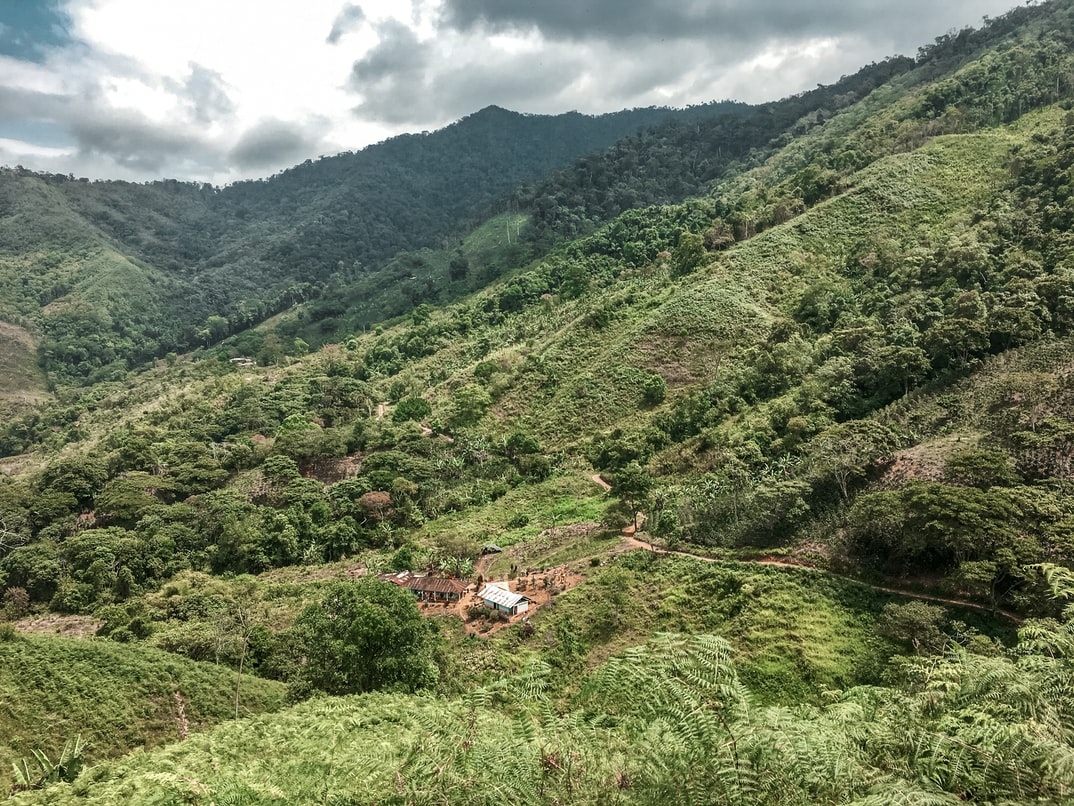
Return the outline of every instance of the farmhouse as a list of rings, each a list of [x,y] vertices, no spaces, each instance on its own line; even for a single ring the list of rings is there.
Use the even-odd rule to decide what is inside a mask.
[[[524,595],[510,591],[492,584],[484,585],[478,595],[483,601],[485,607],[511,615],[525,612],[529,609],[530,599]]]
[[[457,579],[425,576],[427,577],[413,577],[404,583],[404,587],[412,591],[420,601],[458,601],[466,590],[466,584]]]
[[[459,600],[468,587],[461,580],[440,577],[426,576],[417,576],[408,571],[396,574],[383,575],[380,577],[411,591],[420,601],[433,602],[454,602]]]

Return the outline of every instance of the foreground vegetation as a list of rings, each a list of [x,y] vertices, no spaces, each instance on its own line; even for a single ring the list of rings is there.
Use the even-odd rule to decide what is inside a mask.
[[[132,749],[176,742],[225,720],[280,709],[284,700],[284,685],[247,675],[238,685],[233,671],[225,666],[191,661],[172,654],[138,646],[99,641],[6,633],[0,634],[0,786],[6,791],[13,784],[12,765],[21,759],[29,759],[32,770],[38,771],[32,753],[38,749],[54,760],[67,741],[79,736],[87,745],[81,759],[86,764],[126,753]]]
[[[1070,621],[1026,624],[1015,649],[985,657],[951,646],[947,655],[907,659],[891,669],[893,685],[830,691],[824,704],[760,705],[739,678],[728,642],[709,635],[662,634],[603,663],[566,702],[550,696],[551,665],[537,660],[515,674],[451,702],[383,694],[316,700],[276,716],[235,722],[171,748],[99,766],[72,783],[48,789],[48,803],[178,803],[201,799],[256,804],[307,802],[465,803],[537,802],[608,803],[780,803],[851,802],[865,804],[979,801],[1065,803],[1074,787],[1074,760],[1067,740],[1072,719],[1067,698],[1052,695],[1071,686]],[[14,798],[17,803],[43,802],[30,795]]]

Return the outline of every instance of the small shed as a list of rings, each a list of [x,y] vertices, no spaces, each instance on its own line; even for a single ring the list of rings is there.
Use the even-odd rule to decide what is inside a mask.
[[[489,584],[484,586],[478,595],[483,601],[485,607],[505,613],[509,615],[514,615],[528,611],[531,600],[523,594],[517,593],[495,585]]]

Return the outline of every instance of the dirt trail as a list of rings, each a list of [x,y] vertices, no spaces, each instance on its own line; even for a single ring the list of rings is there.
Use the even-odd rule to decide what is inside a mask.
[[[777,567],[806,569],[818,573],[825,573],[831,576],[859,584],[872,590],[910,598],[967,608],[993,615],[1001,615],[1017,624],[1024,620],[1015,613],[999,608],[994,609],[978,603],[955,598],[949,598],[906,589],[875,585],[857,579],[804,565],[767,558],[755,560],[731,560],[738,563],[768,565]],[[686,557],[705,562],[716,562],[716,559],[679,551],[671,551],[664,549],[658,549],[650,543],[640,540],[632,533],[628,533],[624,530],[624,545],[629,548],[639,548],[661,554],[668,554]],[[611,491],[611,486],[601,478],[598,473],[590,478],[606,491]]]
[[[591,476],[591,480],[600,487],[606,492],[610,491],[613,487],[601,477],[599,473]]]
[[[1017,624],[1024,620],[1015,613],[1002,609],[993,609],[979,603],[961,599],[945,597],[901,588],[890,587],[872,584],[855,578],[800,564],[766,558],[751,560],[746,559],[720,560],[690,553],[656,548],[650,544],[633,536],[624,538],[624,547],[630,549],[636,548],[660,554],[681,556],[705,562],[731,562],[743,564],[764,565],[786,568],[804,569],[816,573],[821,573],[861,585],[872,590],[904,597],[950,605],[974,610],[992,615],[1000,615]]]

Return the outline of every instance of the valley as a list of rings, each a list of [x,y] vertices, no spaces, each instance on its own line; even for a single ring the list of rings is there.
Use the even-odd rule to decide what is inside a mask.
[[[226,188],[182,182],[94,182],[9,168],[0,170],[0,789],[12,804],[568,803],[827,804],[1068,803],[1074,791],[1074,292],[1070,172],[1074,154],[1074,8],[1050,1],[1031,5],[784,101],[551,117],[487,108],[441,131],[399,138]],[[507,615],[479,594],[490,581],[525,598],[524,612]]]

